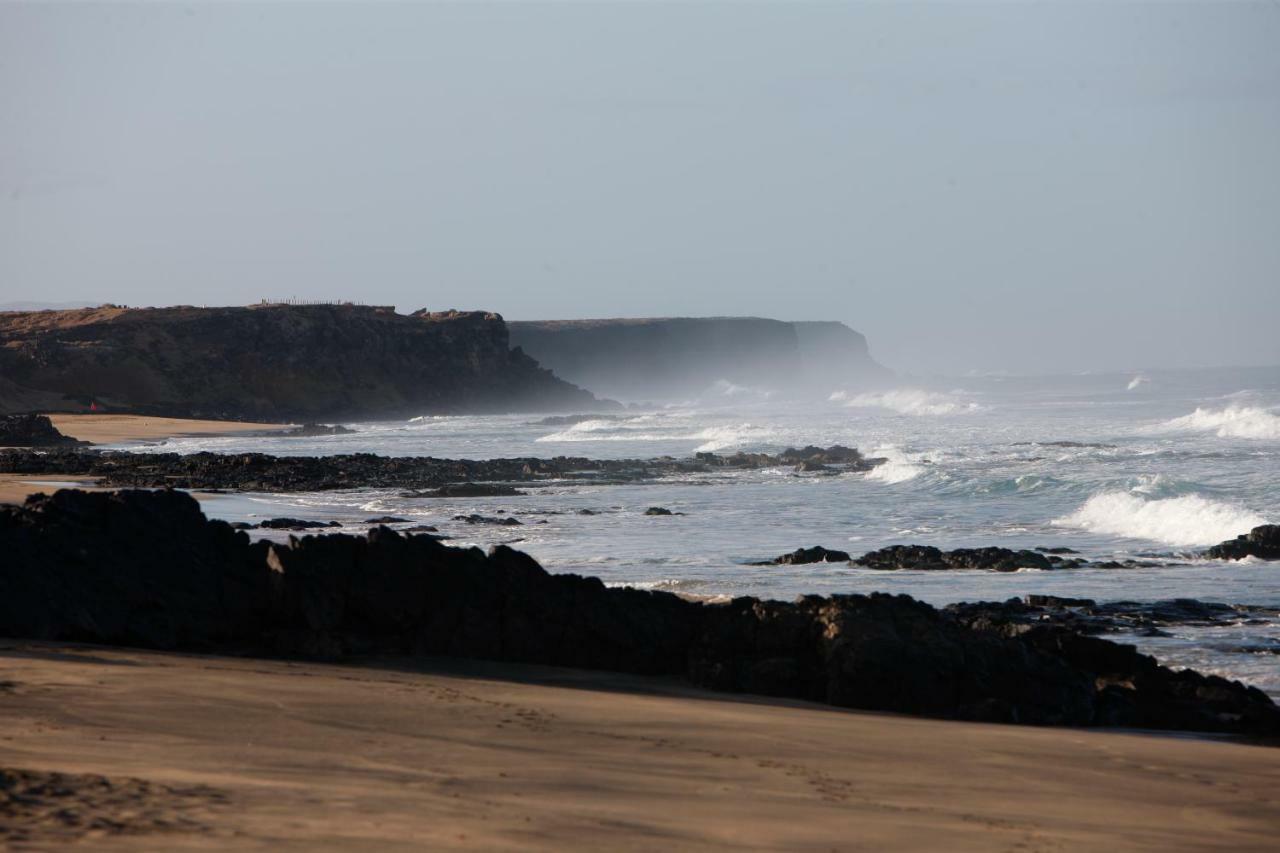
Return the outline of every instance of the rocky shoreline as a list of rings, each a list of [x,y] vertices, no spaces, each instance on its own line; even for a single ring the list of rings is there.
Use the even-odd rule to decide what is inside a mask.
[[[291,538],[287,544],[254,541],[224,522],[207,520],[192,497],[169,490],[96,493],[64,490],[0,510],[0,547],[7,556],[0,578],[0,635],[266,656],[338,657],[364,654],[445,655],[678,677],[713,689],[806,699],[846,707],[959,719],[1069,726],[1114,726],[1280,736],[1280,710],[1258,689],[1211,675],[1171,670],[1132,649],[1004,605],[999,619],[978,611],[939,610],[902,595],[805,596],[791,603],[741,597],[725,604],[696,603],[668,593],[606,587],[596,578],[549,574],[529,556],[500,545],[485,552],[447,547],[431,536],[401,534],[380,526],[364,536],[333,534]]]
[[[21,449],[0,450],[0,473],[53,476],[89,476],[98,478],[103,485],[116,487],[289,492],[378,487],[420,491],[424,497],[468,497],[519,495],[509,484],[569,479],[619,483],[650,480],[665,476],[777,467],[866,472],[884,460],[864,457],[859,450],[840,446],[788,449],[779,454],[741,453],[722,455],[701,452],[690,458],[663,457],[651,459],[603,460],[572,457],[476,460],[348,454],[327,456],[276,456],[259,453],[221,454],[206,452],[192,454],[91,451],[36,451]]]

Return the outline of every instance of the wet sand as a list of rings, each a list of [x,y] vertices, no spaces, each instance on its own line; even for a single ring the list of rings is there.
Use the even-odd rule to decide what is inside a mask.
[[[24,793],[22,809],[0,823],[10,840],[41,847],[78,837],[107,850],[262,849],[646,849],[983,850],[1272,850],[1280,823],[1280,753],[1267,747],[1133,734],[940,722],[714,694],[662,681],[567,670],[451,661],[378,661],[346,666],[175,655],[8,641],[0,652],[0,766],[32,772],[8,779]]]

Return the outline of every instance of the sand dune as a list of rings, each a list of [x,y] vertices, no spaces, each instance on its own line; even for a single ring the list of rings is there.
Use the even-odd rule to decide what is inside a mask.
[[[219,658],[10,642],[0,653],[0,764],[38,775],[17,777],[30,797],[20,820],[11,811],[0,822],[11,842],[41,846],[78,835],[98,849],[552,849],[1079,850],[1272,850],[1280,818],[1280,761],[1272,748],[1166,737],[937,722],[711,694],[660,681],[563,670],[443,661],[423,669],[396,660],[345,666]],[[42,785],[49,772],[72,774]]]

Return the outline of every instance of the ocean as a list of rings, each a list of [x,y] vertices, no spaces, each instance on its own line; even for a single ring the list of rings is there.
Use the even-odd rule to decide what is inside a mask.
[[[1255,606],[1263,611],[1225,626],[1169,626],[1166,637],[1122,636],[1163,662],[1238,678],[1280,696],[1280,563],[1211,561],[1196,556],[1199,549],[1280,519],[1280,367],[1030,377],[998,376],[904,380],[894,389],[870,392],[834,387],[826,397],[799,400],[778,390],[717,383],[696,398],[560,426],[541,424],[539,415],[416,417],[405,421],[349,424],[354,434],[313,438],[246,436],[172,439],[158,450],[291,454],[369,453],[464,458],[580,456],[595,458],[687,457],[696,452],[779,451],[790,446],[845,444],[889,461],[868,473],[800,474],[788,468],[689,475],[640,484],[606,485],[552,480],[521,497],[444,499],[402,497],[395,489],[215,496],[204,504],[209,515],[237,522],[288,515],[360,526],[370,516],[392,515],[435,526],[456,545],[512,544],[536,557],[550,571],[596,575],[609,584],[659,589],[710,599],[742,595],[787,599],[803,594],[902,592],[936,605],[1043,593],[1108,601],[1152,601],[1182,597]],[[1152,564],[1137,568],[1014,572],[882,572],[845,565],[747,566],[811,544],[857,553],[908,542],[939,546],[1069,547],[1092,559],[1135,559]],[[520,526],[471,525],[453,517],[513,513]],[[645,516],[652,505],[684,515]]]

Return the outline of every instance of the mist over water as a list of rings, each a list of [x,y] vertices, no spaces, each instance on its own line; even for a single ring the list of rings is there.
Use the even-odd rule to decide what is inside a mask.
[[[1266,563],[1208,561],[1196,552],[1266,522],[1280,522],[1280,437],[1267,427],[1280,419],[1280,368],[1200,371],[1145,371],[1137,384],[1134,374],[917,380],[877,393],[837,389],[805,401],[777,394],[775,389],[715,383],[698,397],[646,411],[594,416],[573,425],[540,424],[541,416],[423,417],[401,422],[355,424],[356,434],[315,438],[237,437],[172,439],[163,448],[180,452],[256,450],[279,454],[373,453],[468,458],[578,456],[594,458],[686,457],[698,452],[779,451],[789,446],[845,444],[887,461],[868,473],[800,474],[788,468],[714,472],[621,485],[552,481],[520,497],[446,500],[408,497],[377,489],[295,495],[222,495],[205,504],[208,512],[234,521],[286,515],[356,523],[385,513],[433,525],[459,545],[513,543],[554,571],[597,575],[606,581],[708,597],[748,595],[786,599],[809,593],[896,591],[939,605],[962,600],[998,600],[1035,593],[1113,600],[1148,601],[1182,597],[1280,608],[1280,565]],[[1070,547],[1096,560],[1136,559],[1152,565],[1125,569],[995,572],[879,572],[844,565],[747,566],[803,546],[820,545],[853,553],[905,543],[955,547]],[[1280,649],[1280,624],[1240,625],[1237,637],[1211,636],[1204,629],[1174,628],[1174,637],[1133,639],[1165,660],[1244,677],[1280,694],[1280,655],[1228,653],[1243,645]],[[497,529],[454,522],[454,515],[513,513],[524,525]],[[643,515],[651,505],[686,514],[657,518]]]

